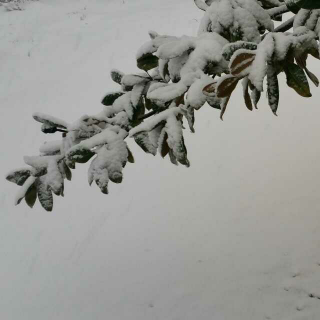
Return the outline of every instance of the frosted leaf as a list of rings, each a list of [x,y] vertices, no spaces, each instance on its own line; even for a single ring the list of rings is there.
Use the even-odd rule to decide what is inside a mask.
[[[119,84],[121,84],[121,81],[124,75],[125,74],[120,71],[116,69],[112,69],[110,73],[111,75],[112,80],[115,82]]]
[[[57,161],[54,159],[50,159],[48,162],[47,170],[47,174],[44,176],[45,182],[52,190],[56,195],[60,195],[62,193],[63,189],[63,177],[59,169]]]
[[[190,87],[188,91],[186,101],[192,108],[199,109],[203,106],[207,99],[207,95],[206,97],[203,92],[203,88],[207,85],[212,82],[212,78],[204,74],[201,78],[196,80]]]
[[[20,189],[16,195],[15,200],[15,205],[19,204],[21,201],[25,196],[30,187],[33,185],[37,178],[32,176],[29,176]]]
[[[127,92],[116,100],[115,101],[112,107],[113,107],[114,113],[120,113],[118,112],[125,111],[128,115],[129,119],[131,119],[133,115],[133,107],[131,101],[131,92]]]
[[[141,83],[143,84],[138,84],[134,86],[133,91],[132,89],[130,97],[132,106],[133,106],[135,109],[138,104],[144,91],[145,85],[145,84]]]
[[[161,112],[150,119],[144,122],[130,130],[129,134],[131,137],[138,133],[153,130],[159,123],[163,121],[167,121],[168,118],[172,116],[177,116],[180,112],[181,114],[181,109],[178,107],[173,107]]]
[[[147,153],[149,153],[153,155],[156,155],[157,151],[157,145],[154,140],[152,142],[149,132],[141,132],[134,135],[135,142]],[[153,139],[156,136],[152,136]],[[153,132],[155,130],[154,128]]]
[[[45,155],[54,155],[60,153],[61,149],[62,141],[60,140],[56,140],[54,141],[46,142],[42,144],[39,150],[40,152],[41,153]]]
[[[145,43],[138,51],[136,55],[136,59],[138,59],[142,57],[144,55],[156,52],[160,45],[177,40],[177,37],[164,35],[158,35],[157,37]]]
[[[8,173],[7,172],[6,178],[7,180],[16,184],[20,186],[22,186],[25,182],[30,176],[31,174],[31,170],[28,168],[20,168],[22,169],[17,169],[13,170]]]
[[[255,50],[257,49],[257,44],[253,43],[254,42],[236,41],[238,42],[230,43],[226,44],[223,48],[223,52],[222,54],[224,58],[229,62],[232,56],[236,51],[240,49]]]
[[[159,100],[163,102],[167,102],[172,100],[184,94],[188,89],[189,88],[180,81],[179,83],[175,84],[169,84],[160,88],[148,92],[147,98],[153,100]]]
[[[231,41],[240,40],[260,42],[260,35],[259,30],[261,26],[269,31],[273,31],[274,26],[269,14],[265,11],[257,1],[253,0],[215,0],[207,10],[201,22],[198,35],[208,31],[215,32],[223,36]]]
[[[94,180],[100,189],[102,193],[107,194],[108,194],[108,185],[109,179],[108,170],[105,168],[100,168],[96,159],[94,159],[91,164],[88,171],[88,181],[90,185],[91,185]]]
[[[274,43],[273,34],[269,33],[264,39],[258,46],[255,59],[252,64],[249,79],[252,83],[259,91],[263,91],[263,80],[266,74],[267,68],[267,62],[271,60],[273,55],[274,49],[275,44]]]
[[[150,81],[150,79],[148,75],[144,74],[140,75],[127,75],[123,76],[122,81],[121,79],[121,84],[125,86],[132,86],[143,83]]]
[[[46,124],[51,126],[55,126],[61,128],[66,128],[68,127],[68,123],[60,119],[53,117],[49,115],[37,112],[33,114],[33,118],[37,121],[41,123]]]
[[[159,73],[162,79],[166,81],[167,82],[169,82],[170,78],[169,76],[168,63],[169,60],[161,59],[159,59]]]
[[[190,164],[187,158],[187,151],[184,142],[182,131],[182,126],[181,121],[177,120],[176,116],[172,115],[167,119],[167,121],[165,126],[165,130],[168,136],[167,141],[169,148],[172,150],[173,154],[177,160],[178,161],[182,164],[187,166],[187,168]]]
[[[160,58],[163,59],[172,59],[180,56],[187,51],[194,48],[195,44],[196,38],[187,36],[183,36],[177,41],[176,41],[164,44],[160,46],[155,54]]]
[[[45,182],[43,177],[40,177],[37,181],[36,185],[37,189],[37,193],[39,201],[43,208],[47,211],[52,211],[53,205],[53,199],[52,192],[48,186]]]
[[[189,56],[189,54],[190,53],[186,52],[184,54],[179,57],[175,58],[169,60],[168,64],[168,68],[169,76],[174,83],[179,81],[181,78],[181,70],[188,60]]]
[[[273,31],[274,27],[274,26],[269,14],[259,5],[257,1],[245,0],[236,0],[237,3],[244,9],[251,13],[254,18],[255,18],[259,25],[270,31]]]

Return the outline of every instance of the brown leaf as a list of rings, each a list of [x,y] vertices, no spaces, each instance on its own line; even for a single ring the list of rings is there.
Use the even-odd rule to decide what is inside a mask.
[[[228,104],[230,97],[230,96],[223,98],[221,104],[221,108],[220,119],[223,120],[223,116],[226,110],[226,108]]]
[[[214,95],[216,90],[216,86],[217,82],[215,80],[214,82],[205,86],[202,91],[203,91],[204,95],[209,96],[210,96]]]
[[[229,66],[229,67],[231,74],[235,76],[238,75],[252,64],[255,58],[255,53],[245,52],[241,53],[240,53],[234,58]]]
[[[216,94],[218,98],[224,98],[230,96],[235,88],[237,84],[240,79],[232,76],[231,75],[227,75],[219,81],[216,90]]]

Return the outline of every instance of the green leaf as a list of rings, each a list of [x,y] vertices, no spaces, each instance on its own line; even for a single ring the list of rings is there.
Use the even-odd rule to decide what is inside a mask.
[[[65,162],[63,162],[63,167],[65,175],[67,180],[71,181],[72,177],[72,173],[71,171]]]
[[[163,158],[168,154],[170,149],[168,143],[167,144],[168,135],[169,134],[165,133],[162,141],[161,148],[161,155]]]
[[[134,157],[131,151],[127,145],[128,157],[128,162],[133,163],[135,162]]]
[[[310,97],[312,96],[310,90],[310,89],[306,75],[302,68],[301,68],[297,65],[292,63],[288,63],[284,68],[285,74],[286,72],[287,81],[287,85],[293,89],[300,95],[304,97]]]
[[[221,99],[220,99],[216,97],[208,97],[207,100],[207,104],[208,102],[209,106],[215,109],[221,110]]]
[[[150,53],[148,53],[141,56],[141,57],[137,59],[137,64],[138,68],[143,70],[146,71],[157,67],[158,65],[158,57],[157,57]]]
[[[117,70],[113,69],[112,71],[111,69],[111,77],[113,81],[119,84],[121,84],[121,81],[124,75],[123,73]]]
[[[156,155],[157,150],[154,145],[152,145],[147,132],[140,132],[142,133],[135,134],[134,137],[136,143],[147,153],[149,153],[153,155]]]
[[[16,170],[11,172],[6,176],[6,180],[15,183],[20,186],[22,186],[29,177],[31,174],[30,170],[28,169],[19,169],[21,170]]]
[[[134,127],[141,123],[141,120],[138,119],[145,114],[145,106],[142,99],[140,99],[139,103],[134,107],[133,108],[133,113],[131,121],[130,119],[130,124]]]
[[[52,192],[48,187],[46,184],[44,184],[40,179],[37,184],[37,193],[39,200],[39,201],[43,208],[47,211],[52,211],[53,205],[53,197]]]
[[[87,149],[78,147],[69,151],[69,152],[67,155],[68,159],[72,161],[72,162],[81,163],[85,163],[91,159],[95,154],[95,153]]]
[[[106,94],[106,96],[102,99],[101,103],[106,106],[109,106],[113,104],[115,100],[122,96],[125,93],[121,92],[115,92],[111,93]]]
[[[285,3],[288,9],[292,12],[296,14],[297,14],[301,7],[297,5],[298,0],[285,0]]]
[[[33,207],[36,201],[37,197],[37,189],[35,185],[32,185],[28,190],[25,196],[25,200],[27,204],[30,208],[34,208]]]
[[[285,2],[288,7],[287,1],[289,4],[290,5],[295,5],[300,8],[312,10],[313,9],[320,9],[320,1],[318,0],[286,0]],[[289,6],[288,8],[290,9]]]

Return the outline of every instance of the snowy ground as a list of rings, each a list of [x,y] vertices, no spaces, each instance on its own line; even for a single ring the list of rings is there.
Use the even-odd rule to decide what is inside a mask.
[[[224,122],[219,121],[218,111],[206,107],[197,113],[196,134],[185,134],[192,168],[175,167],[166,160],[144,154],[132,141],[131,146],[137,162],[125,168],[122,185],[112,185],[108,196],[101,194],[96,186],[87,186],[86,165],[75,171],[73,182],[66,185],[66,199],[56,198],[53,213],[44,212],[38,204],[32,211],[24,205],[13,207],[15,185],[0,179],[0,319],[11,320],[30,319],[107,320],[191,320],[195,319],[208,320],[315,320],[320,318],[320,265],[319,140],[320,92],[313,87],[313,99],[300,98],[282,81],[279,117],[274,117],[264,99],[257,112],[248,113],[239,94],[232,97]],[[100,110],[100,99],[104,93],[117,88],[109,77],[110,68],[116,68],[128,72],[135,71],[135,52],[148,38],[147,31],[151,29],[164,34],[195,35],[202,12],[195,7],[192,0],[54,0],[42,0],[28,5],[25,11],[7,12],[0,8],[0,109],[2,121],[0,132],[3,148],[1,154],[1,176],[11,169],[23,166],[22,156],[37,154],[40,143],[53,137],[44,136],[30,115],[37,110],[71,121],[86,113],[93,114]],[[320,64],[312,63],[310,69],[319,76]]]

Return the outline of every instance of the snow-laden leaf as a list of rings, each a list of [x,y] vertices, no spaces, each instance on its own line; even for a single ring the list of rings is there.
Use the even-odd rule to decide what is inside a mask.
[[[185,93],[188,89],[188,87],[180,81],[179,83],[168,84],[164,86],[162,86],[153,90],[149,90],[148,94],[147,95],[148,99],[161,101],[163,102],[167,102],[171,101],[176,98],[179,97]]]
[[[48,160],[47,173],[44,177],[45,181],[45,182],[56,195],[63,195],[64,186],[63,181],[64,180],[58,164],[56,160],[54,158],[49,161]]]
[[[55,155],[60,154],[61,150],[62,142],[61,140],[54,140],[56,141],[51,141],[43,143],[39,149],[40,153],[44,155]]]
[[[31,173],[30,169],[26,169],[20,169],[9,172],[6,176],[6,180],[7,180],[16,184],[20,186],[22,186],[29,177],[30,177]]]
[[[190,87],[188,91],[186,100],[188,104],[189,105],[193,108],[197,110],[201,108],[207,100],[207,96],[204,94],[203,89],[205,87],[211,82],[212,82],[212,78],[206,75],[204,75],[199,79],[195,80],[191,86]]]
[[[128,153],[127,144],[122,140],[117,140],[110,144],[101,146],[96,152],[97,156],[92,162],[90,166],[89,173],[89,177],[92,176],[95,181],[99,180],[100,188],[101,181],[105,181],[107,185],[107,178],[105,175],[107,172],[108,177],[112,182],[117,183],[121,183],[123,178],[122,169],[128,159]],[[90,181],[93,179],[89,179],[89,183]]]
[[[268,102],[270,107],[275,116],[277,111],[279,102],[279,87],[277,75],[277,71],[272,64],[268,65],[267,74],[267,92]]]
[[[112,69],[110,73],[111,77],[113,81],[119,84],[121,84],[121,81],[124,75],[125,74],[119,71],[120,70]]]
[[[97,160],[97,156],[91,163],[89,168],[88,171],[88,181],[90,186],[94,180],[100,189],[102,193],[107,194],[108,194],[108,189],[109,177],[107,168],[104,167],[99,165],[99,160]]]
[[[239,0],[235,1],[225,0],[215,0],[206,11],[200,25],[199,33],[211,32],[215,32],[221,35],[231,42],[242,40],[248,42],[253,42],[257,43],[260,42],[260,34],[259,29],[262,28],[273,32],[273,22],[267,11],[263,9],[258,1],[252,0]]]
[[[228,61],[230,61],[231,58],[236,51],[240,49],[255,50],[257,49],[257,44],[252,42],[238,41],[237,42],[231,43],[228,44],[223,47],[223,51],[222,54],[224,58]]]
[[[212,81],[214,82],[210,83],[203,88],[203,90],[202,90],[205,95],[209,97],[217,95],[216,94],[216,89],[217,81]]]
[[[135,142],[142,148],[142,150],[153,155],[156,155],[157,151],[157,145],[155,146],[151,141],[148,132],[141,132],[136,134],[135,133],[134,138]]]
[[[148,53],[143,55],[137,59],[137,64],[138,68],[147,71],[157,67],[158,65],[158,57],[152,54]]]
[[[297,65],[292,63],[288,63],[285,67],[285,71],[287,79],[287,85],[293,89],[300,95],[304,97],[310,97],[312,96],[310,90],[310,89],[307,78],[302,68],[301,68]]]
[[[30,187],[34,184],[37,179],[37,178],[33,176],[29,176],[20,189],[16,195],[15,200],[15,205],[18,205],[21,201],[26,195]]]
[[[148,82],[151,80],[149,76],[147,75],[129,74],[122,77],[121,84],[125,86],[130,86],[132,87],[139,84]]]
[[[194,108],[190,106],[186,107],[185,106],[180,108],[184,116],[187,120],[190,130],[190,131],[194,133],[195,132],[194,127],[195,119],[194,112]]]
[[[53,127],[66,129],[68,127],[68,123],[62,120],[45,114],[36,112],[38,113],[36,113],[33,114],[33,118],[37,121],[46,125],[49,127]]]
[[[168,136],[166,141],[167,141],[168,146],[172,151],[174,156],[177,160],[180,163],[188,167],[190,166],[189,159],[188,161],[187,154],[187,150],[184,141],[182,130],[182,125],[181,121],[177,119],[177,117],[172,114],[167,120],[164,128],[165,132]]]
[[[44,181],[41,176],[41,178],[39,180],[38,178],[36,185],[38,198],[41,205],[46,211],[52,211],[53,207],[53,197],[52,192],[48,186]]]
[[[91,159],[94,155],[95,153],[90,150],[89,150],[86,148],[84,148],[80,145],[78,145],[70,150],[67,155],[68,160],[77,163],[85,163]]]
[[[156,56],[161,59],[167,59],[167,60],[175,58],[180,56],[190,49],[194,49],[196,45],[195,38],[187,36],[182,36],[182,37],[175,41],[169,42],[161,45],[158,49],[156,53]]]
[[[107,93],[102,100],[101,103],[106,106],[112,106],[115,101],[116,100],[124,94],[124,92],[110,92],[112,93]]]

